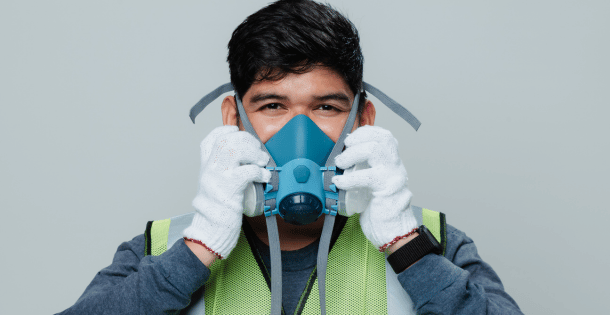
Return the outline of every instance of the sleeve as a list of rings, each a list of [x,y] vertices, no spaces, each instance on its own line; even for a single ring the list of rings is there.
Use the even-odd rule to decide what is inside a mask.
[[[447,224],[447,248],[444,256],[429,254],[402,272],[398,276],[399,281],[411,298],[418,314],[522,314],[516,302],[505,292],[501,281],[490,265],[483,261],[478,254],[474,242],[462,232]]]
[[[198,259],[180,238],[169,250],[158,256],[144,256],[145,241],[143,235],[139,235],[132,240],[121,244],[118,248],[111,265],[101,270],[97,274],[81,296],[74,305],[58,314],[177,314],[190,303],[191,295],[204,285],[210,274],[210,270]]]

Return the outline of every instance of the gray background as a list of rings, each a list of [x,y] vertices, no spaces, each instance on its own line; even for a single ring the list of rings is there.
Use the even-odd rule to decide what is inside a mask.
[[[332,1],[360,30],[365,61],[365,79],[408,107],[423,123],[418,133],[378,103],[377,123],[396,134],[414,193],[414,204],[445,212],[450,223],[463,230],[477,242],[481,256],[493,266],[525,314],[606,313],[608,284],[607,206],[603,197],[608,190],[610,71],[610,3],[606,1],[369,1]],[[150,1],[13,1],[0,3],[0,134],[1,138],[0,177],[3,247],[0,313],[38,314],[59,312],[73,304],[99,269],[109,265],[118,244],[143,232],[146,222],[192,211],[190,203],[196,191],[199,167],[198,144],[211,129],[221,124],[218,100],[192,125],[187,116],[190,107],[208,91],[229,80],[225,48],[233,29],[247,16],[263,6],[267,1],[184,1],[177,3]]]

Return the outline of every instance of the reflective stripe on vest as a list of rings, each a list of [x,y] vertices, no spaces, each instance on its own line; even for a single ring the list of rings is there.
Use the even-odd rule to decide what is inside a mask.
[[[339,237],[330,252],[327,275],[327,310],[329,314],[397,314],[415,314],[412,301],[399,282],[397,276],[387,262],[384,255],[374,248],[362,233],[357,214],[349,218]],[[212,273],[206,284],[204,294],[200,290],[191,296],[191,304],[180,314],[239,314],[246,310],[248,314],[270,314],[270,291],[242,230],[237,246],[226,259],[216,261],[210,269]],[[159,255],[168,249],[178,240],[182,238],[182,231],[191,224],[194,212],[169,219],[149,222],[146,232],[146,255]],[[446,244],[445,214],[412,206],[418,225],[425,224],[444,248]],[[320,314],[317,279],[313,284],[304,307],[302,314]]]

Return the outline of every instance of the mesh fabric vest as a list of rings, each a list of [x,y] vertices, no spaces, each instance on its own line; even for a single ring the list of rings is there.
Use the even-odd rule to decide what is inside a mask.
[[[365,237],[359,224],[359,215],[353,215],[347,221],[336,242],[330,251],[326,276],[326,306],[328,314],[388,314],[388,299],[386,285],[386,269],[385,254],[378,251]],[[262,271],[242,230],[236,247],[226,259],[216,261],[211,267],[211,275],[205,285],[203,295],[205,306],[205,314],[270,314],[271,293]],[[147,241],[146,250],[148,255],[161,255],[175,240],[168,239],[168,232],[173,219],[149,222],[146,233]],[[418,222],[425,224],[439,242],[445,247],[445,214],[417,207],[414,212]],[[310,287],[312,291],[302,295],[296,310],[302,310],[301,314],[320,314],[317,278]]]

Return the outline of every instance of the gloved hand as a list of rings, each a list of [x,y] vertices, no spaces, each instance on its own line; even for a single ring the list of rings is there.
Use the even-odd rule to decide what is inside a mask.
[[[357,170],[345,175],[337,175],[332,178],[332,182],[340,189],[346,190],[366,188],[372,192],[372,198],[368,207],[360,214],[360,225],[367,239],[378,249],[383,250],[398,238],[407,234],[417,227],[417,222],[410,207],[412,193],[407,187],[407,172],[399,157],[397,141],[389,131],[375,126],[364,126],[357,129],[345,138],[346,150],[335,158],[336,165],[343,169],[347,169],[358,163],[367,162],[371,168]]]
[[[222,258],[226,258],[236,245],[239,236],[242,220],[244,190],[249,182],[268,182],[271,176],[270,171],[264,168],[269,160],[269,155],[261,149],[261,142],[252,135],[244,131],[239,131],[237,126],[222,126],[213,130],[201,143],[201,168],[198,194],[192,202],[197,211],[190,226],[183,231],[184,237],[200,241]]]

